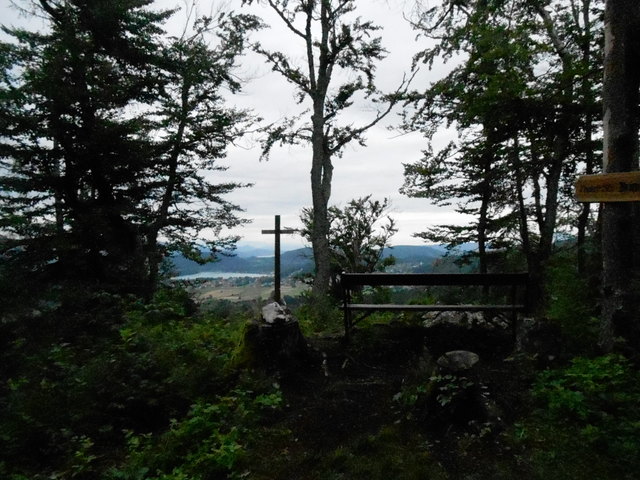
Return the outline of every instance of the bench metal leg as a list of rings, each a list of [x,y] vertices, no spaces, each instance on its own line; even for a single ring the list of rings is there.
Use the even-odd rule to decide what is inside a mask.
[[[344,327],[345,331],[344,338],[346,342],[348,342],[350,338],[350,330],[352,325],[351,314],[350,310],[349,309],[345,307],[344,310]]]

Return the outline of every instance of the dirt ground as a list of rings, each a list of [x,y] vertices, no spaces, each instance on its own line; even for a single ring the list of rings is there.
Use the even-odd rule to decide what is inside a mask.
[[[308,339],[311,355],[309,363],[276,373],[286,400],[284,411],[267,427],[272,440],[255,447],[247,467],[246,478],[299,480],[328,479],[459,479],[471,480],[528,477],[498,437],[524,407],[520,393],[528,388],[529,377],[516,361],[501,349],[493,356],[483,351],[477,381],[502,417],[489,423],[480,419],[442,425],[436,417],[448,414],[429,405],[426,389],[434,372],[434,352],[445,349],[442,338],[428,338],[420,327],[397,323],[370,326],[357,331],[348,345],[338,336],[321,336]]]

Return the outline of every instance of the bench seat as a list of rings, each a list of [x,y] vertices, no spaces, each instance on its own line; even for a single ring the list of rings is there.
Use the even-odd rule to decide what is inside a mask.
[[[429,305],[415,304],[411,305],[401,304],[350,304],[344,305],[348,310],[371,311],[399,311],[403,310],[408,311],[512,311],[525,311],[525,304],[520,304],[481,305],[467,304],[457,304],[449,305],[435,304]]]
[[[527,305],[522,303],[522,299],[527,302],[529,277],[527,273],[457,274],[424,274],[376,273],[342,273],[341,278],[345,331],[345,340],[349,340],[349,333],[356,323],[365,318],[375,311],[407,311],[412,312],[447,311],[493,312],[510,312],[513,317],[514,332],[518,313],[528,311]],[[487,287],[494,286],[509,287],[511,303],[503,304],[445,304],[428,304],[358,303],[352,302],[353,294],[364,286],[467,286],[482,286]],[[352,318],[352,312],[360,312],[360,317],[356,319]],[[525,294],[520,296],[520,301],[516,302],[518,290]]]

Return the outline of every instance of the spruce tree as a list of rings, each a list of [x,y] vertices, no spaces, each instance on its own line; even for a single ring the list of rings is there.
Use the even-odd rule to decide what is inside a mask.
[[[0,228],[6,238],[3,248],[7,255],[19,257],[24,267],[48,283],[64,282],[114,291],[149,295],[155,286],[159,262],[168,251],[177,249],[194,254],[198,237],[206,227],[217,233],[241,222],[237,216],[239,208],[224,199],[224,195],[240,185],[233,183],[216,184],[209,173],[220,168],[216,163],[249,116],[225,106],[219,90],[226,85],[239,89],[230,72],[243,47],[245,33],[259,24],[253,17],[223,16],[215,21],[201,20],[190,38],[167,38],[162,25],[174,12],[154,12],[150,0],[40,0],[41,13],[49,23],[46,32],[3,29],[13,40],[0,44],[2,73],[0,85],[2,123],[0,127],[0,210]],[[217,47],[210,49],[203,36],[210,30],[220,32]],[[222,246],[232,245],[234,238],[222,239]]]

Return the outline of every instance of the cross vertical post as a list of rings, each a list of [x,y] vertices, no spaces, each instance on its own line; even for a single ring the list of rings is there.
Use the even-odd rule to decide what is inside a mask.
[[[294,229],[281,229],[281,219],[280,215],[275,215],[275,230],[262,230],[262,234],[275,234],[274,261],[274,301],[282,304],[281,291],[281,256],[280,251],[281,243],[280,234],[293,234],[298,232]]]
[[[281,223],[281,219],[280,215],[275,215],[275,237],[274,260],[274,300],[280,304],[281,298],[281,251],[280,234],[281,232],[280,227]]]

